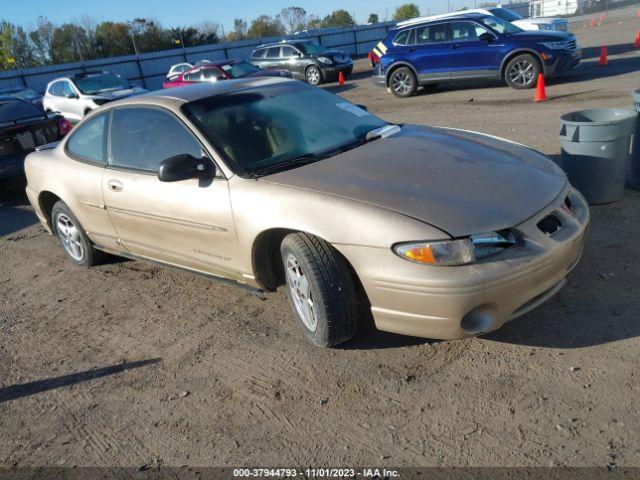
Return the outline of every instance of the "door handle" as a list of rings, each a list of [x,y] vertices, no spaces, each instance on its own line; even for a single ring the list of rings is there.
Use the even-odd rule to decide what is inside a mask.
[[[460,48],[460,45],[458,44],[454,44],[456,45],[452,45],[451,48],[452,49],[456,49]]]
[[[123,187],[121,182],[117,180],[111,179],[107,182],[109,189],[110,190],[116,192],[122,191]]]

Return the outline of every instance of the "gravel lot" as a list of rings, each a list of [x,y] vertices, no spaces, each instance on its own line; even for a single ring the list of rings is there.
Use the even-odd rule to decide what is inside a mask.
[[[298,331],[283,291],[267,295],[266,302],[239,289],[138,262],[119,260],[91,269],[76,268],[66,261],[56,242],[38,226],[23,194],[3,195],[0,205],[0,466],[62,465],[67,466],[217,465],[412,466],[640,466],[640,414],[639,410],[640,318],[640,192],[628,190],[622,202],[592,208],[593,222],[583,259],[566,287],[548,303],[489,336],[461,341],[435,342],[365,330],[356,341],[331,351],[311,347]],[[549,102],[534,104],[532,91],[516,91],[494,83],[447,86],[401,101],[369,81],[364,60],[345,87],[327,87],[390,121],[461,127],[498,135],[530,145],[550,155],[558,155],[558,118],[563,112],[594,107],[632,107],[630,92],[640,86],[640,53],[631,47],[640,24],[631,8],[593,29],[571,24],[586,52],[585,64],[568,76],[547,81]],[[601,44],[609,45],[610,65],[602,69],[595,65]]]

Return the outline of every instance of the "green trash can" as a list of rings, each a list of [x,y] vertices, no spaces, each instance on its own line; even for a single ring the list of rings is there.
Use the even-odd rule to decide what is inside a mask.
[[[627,182],[633,188],[640,190],[640,121],[637,121],[634,136],[632,152]],[[636,112],[640,112],[640,90],[636,90],[632,93]]]
[[[560,119],[561,167],[567,174],[570,181],[585,197],[590,204],[602,204],[617,201],[623,197],[625,186],[627,169],[630,157],[631,141],[635,128],[637,112],[626,109],[590,109],[563,114]]]

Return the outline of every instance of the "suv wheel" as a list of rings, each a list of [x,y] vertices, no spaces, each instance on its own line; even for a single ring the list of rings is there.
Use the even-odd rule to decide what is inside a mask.
[[[357,328],[357,309],[358,305],[353,281],[345,261],[333,247],[324,241],[308,234],[291,234],[285,237],[281,245],[281,256],[285,272],[287,293],[299,325],[306,337],[316,346],[329,347],[345,342],[354,336]]]
[[[96,264],[104,257],[104,253],[96,250],[78,221],[64,202],[59,201],[54,204],[51,215],[51,220],[54,232],[69,259],[78,266],[91,266]]]
[[[305,73],[305,77],[307,82],[312,85],[319,85],[322,81],[322,75],[319,68],[315,65],[311,65],[306,69]]]
[[[536,83],[538,75],[540,72],[540,65],[537,59],[533,56],[529,54],[523,54],[517,56],[510,60],[505,69],[504,78],[507,84],[514,89],[525,89],[534,87]]]
[[[407,67],[400,67],[392,72],[391,76],[389,78],[389,86],[392,92],[395,96],[403,98],[412,96],[415,92],[417,88],[417,80],[415,75],[411,69]]]

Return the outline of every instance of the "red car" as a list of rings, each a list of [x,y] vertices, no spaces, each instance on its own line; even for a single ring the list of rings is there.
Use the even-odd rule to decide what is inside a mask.
[[[213,82],[221,80],[232,79],[244,77],[263,76],[293,78],[289,71],[278,69],[262,69],[246,61],[230,60],[208,63],[203,65],[197,66],[182,73],[176,78],[172,80],[166,80],[163,84],[163,88],[169,88],[204,82]]]

